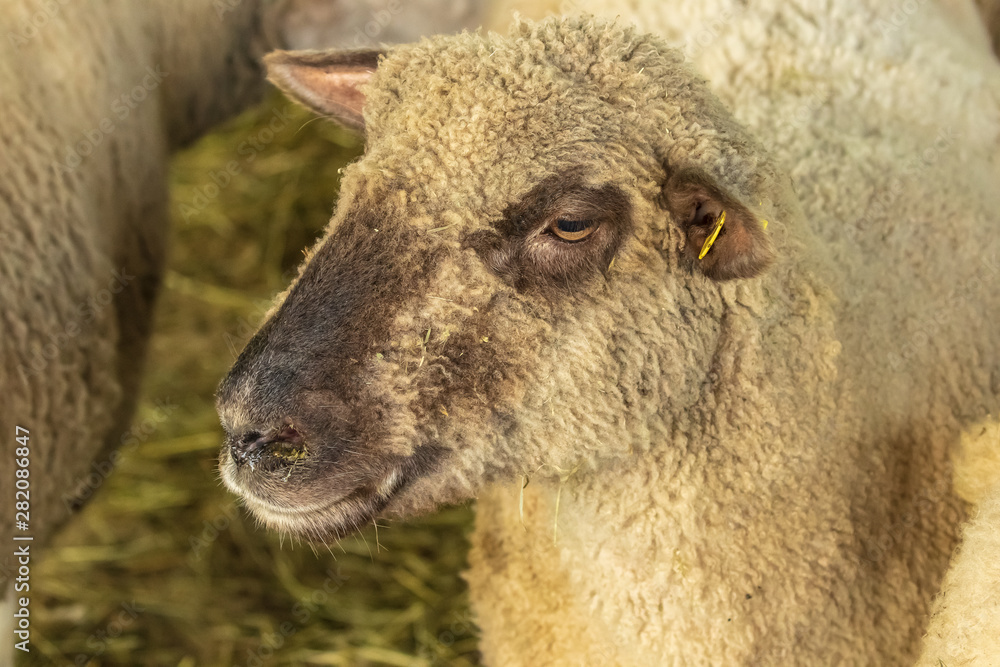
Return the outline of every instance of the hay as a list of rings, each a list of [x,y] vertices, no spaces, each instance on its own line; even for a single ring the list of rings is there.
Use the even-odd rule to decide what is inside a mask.
[[[219,483],[215,459],[222,436],[212,401],[216,386],[269,307],[273,295],[283,289],[329,217],[338,186],[338,170],[361,153],[357,138],[294,108],[277,96],[175,158],[172,170],[174,223],[172,253],[148,361],[142,403],[119,465],[72,524],[49,546],[33,574],[33,653],[22,665],[339,665],[477,665],[476,632],[469,617],[465,586],[458,573],[465,567],[471,509],[454,508],[409,524],[373,526],[327,551],[315,552],[307,545],[286,543],[256,527]]]

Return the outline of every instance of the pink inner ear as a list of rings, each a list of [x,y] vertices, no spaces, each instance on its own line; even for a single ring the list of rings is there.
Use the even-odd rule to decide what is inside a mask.
[[[374,71],[365,67],[340,67],[320,68],[304,67],[299,69],[295,76],[297,91],[314,109],[339,117],[347,116],[356,118],[360,122],[365,101],[365,96],[358,88],[370,79]]]
[[[364,128],[363,111],[366,96],[359,89],[370,80],[385,52],[380,50],[366,50],[342,51],[334,50],[323,52],[301,52],[275,51],[265,57],[264,61],[268,70],[268,78],[291,97],[319,114],[331,117],[345,126],[359,130]]]

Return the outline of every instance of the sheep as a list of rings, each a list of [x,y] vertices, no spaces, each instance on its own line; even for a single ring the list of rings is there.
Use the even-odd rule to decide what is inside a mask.
[[[328,543],[382,517],[403,518],[475,497],[478,508],[467,577],[486,665],[913,664],[920,652],[930,606],[955,549],[967,506],[951,489],[951,456],[964,430],[1000,408],[1000,350],[994,324],[1000,316],[998,216],[1000,67],[986,49],[941,26],[938,6],[923,5],[903,30],[881,32],[876,3],[842,2],[819,5],[698,3],[633,12],[676,41],[719,18],[727,23],[691,56],[706,81],[659,35],[585,15],[516,22],[508,34],[463,34],[380,51],[278,52],[267,57],[269,78],[294,99],[366,135],[366,155],[344,170],[338,203],[326,233],[220,385],[216,398],[226,440],[219,454],[222,479],[264,525],[299,538]],[[968,537],[972,550],[986,545],[981,526]]]
[[[917,664],[923,666],[988,664],[1000,654],[1000,561],[995,557],[1000,551],[1000,534],[996,531],[1000,522],[1000,420],[994,419],[977,425],[962,435],[959,446],[952,452],[954,491],[974,507],[971,519],[964,528],[962,543],[948,571],[941,591],[934,601],[933,612],[921,657]]]
[[[154,301],[162,273],[168,228],[167,162],[169,153],[259,99],[266,88],[259,58],[272,48],[317,46],[325,39],[350,39],[354,25],[327,25],[321,21],[332,0],[297,0],[293,4],[260,0],[185,0],[73,2],[6,2],[0,10],[3,39],[0,48],[0,88],[5,98],[3,136],[0,146],[0,315],[3,325],[0,347],[3,396],[0,413],[5,475],[0,476],[0,493],[7,508],[0,519],[0,535],[10,545],[17,510],[30,506],[23,516],[35,555],[50,535],[116,466],[114,447],[129,439],[128,423],[135,405]],[[30,488],[14,503],[14,458],[29,459]],[[21,566],[8,549],[0,561],[0,596]],[[391,8],[372,12],[378,26],[406,23]],[[15,594],[18,599],[28,590],[21,584]],[[313,17],[305,31],[302,15]]]
[[[162,265],[167,225],[165,164],[169,148],[187,142],[258,95],[254,50],[267,48],[259,29],[256,2],[234,10],[226,22],[220,21],[211,5],[191,2],[174,12],[167,3],[152,5],[108,1],[98,7],[75,3],[11,3],[3,7],[2,24],[6,27],[0,59],[0,75],[6,99],[0,195],[4,286],[0,293],[4,332],[1,347],[5,395],[2,407],[3,443],[6,465],[13,465],[16,425],[27,429],[32,461],[31,527],[36,534],[61,521],[66,508],[59,498],[125,426],[133,406],[152,302]],[[176,34],[181,18],[196,18],[225,32]],[[5,475],[0,486],[4,500],[13,498],[12,475]],[[13,529],[14,514],[6,512],[0,521],[7,541]],[[224,57],[234,52],[242,56],[227,64]]]
[[[995,0],[976,0],[976,5],[981,15],[985,27],[988,33],[994,52],[1000,57],[1000,3]]]
[[[15,526],[15,459],[27,459],[30,487],[17,500],[27,526],[15,534],[34,538],[28,545],[35,557],[51,534],[114,465],[113,447],[123,441],[137,397],[143,353],[150,331],[153,303],[163,268],[168,220],[166,169],[169,151],[196,138],[204,131],[261,96],[259,56],[280,43],[264,33],[265,3],[254,1],[218,7],[197,0],[134,3],[124,0],[107,0],[99,3],[7,2],[0,11],[4,37],[0,46],[0,86],[5,96],[3,138],[0,142],[0,309],[3,325],[0,347],[3,393],[0,414],[5,473],[0,481],[5,510],[0,520],[0,536],[10,545]],[[6,551],[0,571],[0,593],[24,566]],[[15,586],[14,599],[28,596],[30,579],[22,576]],[[24,629],[17,643],[26,649]],[[189,21],[206,29],[190,30]]]
[[[320,48],[332,45],[355,48],[375,48],[385,43],[398,43],[411,41],[419,36],[474,27],[481,23],[487,4],[476,0],[453,0],[449,3],[442,0],[355,0],[351,2],[318,2],[314,0],[286,0],[288,19],[281,22],[283,31],[291,35],[298,48]]]

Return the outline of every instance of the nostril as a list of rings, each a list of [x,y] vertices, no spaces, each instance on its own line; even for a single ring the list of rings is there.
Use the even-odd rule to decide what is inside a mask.
[[[250,431],[241,438],[233,438],[230,443],[230,452],[233,459],[237,465],[241,465],[266,448],[270,441],[270,439],[258,431]]]
[[[247,431],[242,437],[234,436],[230,443],[230,453],[235,463],[239,466],[256,457],[273,445],[279,445],[285,447],[298,447],[303,443],[303,438],[300,432],[289,424],[282,427],[265,431],[253,430]]]
[[[261,437],[261,433],[257,431],[249,431],[241,440],[241,444],[248,445],[256,440]]]
[[[298,445],[302,443],[303,438],[299,431],[290,425],[284,425],[277,433],[274,438],[275,443],[276,442],[286,443],[290,445]]]

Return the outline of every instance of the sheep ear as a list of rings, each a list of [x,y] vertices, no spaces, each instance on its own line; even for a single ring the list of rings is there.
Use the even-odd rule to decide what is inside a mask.
[[[366,98],[360,87],[369,81],[377,67],[379,58],[384,50],[360,50],[304,51],[275,51],[264,57],[268,79],[297,102],[322,115],[328,116],[349,129],[364,130],[363,110]]]
[[[668,179],[663,192],[668,209],[684,230],[686,238],[686,252],[706,276],[716,280],[726,280],[755,277],[763,272],[774,259],[774,248],[764,228],[766,224],[735,198],[729,195],[709,177],[700,171],[689,169],[675,172]],[[718,234],[710,240],[717,228]]]

